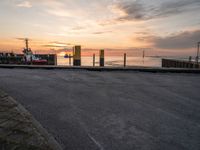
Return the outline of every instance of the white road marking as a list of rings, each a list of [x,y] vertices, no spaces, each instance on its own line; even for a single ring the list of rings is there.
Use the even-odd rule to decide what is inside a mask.
[[[88,133],[89,138],[98,146],[100,150],[104,150],[103,146],[97,141]]]

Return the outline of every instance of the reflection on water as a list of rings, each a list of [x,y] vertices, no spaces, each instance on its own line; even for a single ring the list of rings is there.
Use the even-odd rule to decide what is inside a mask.
[[[157,57],[145,57],[144,59],[141,57],[127,57],[127,66],[140,66],[157,67],[161,67],[161,58]],[[114,67],[123,66],[124,61],[123,58],[124,57],[114,56],[109,56],[105,57],[105,66],[112,66]],[[93,66],[93,57],[82,57],[82,66]],[[69,59],[67,58],[61,57],[63,56],[58,56],[58,65],[62,65],[69,66]],[[95,61],[96,66],[99,66],[99,57],[96,57],[96,63]]]

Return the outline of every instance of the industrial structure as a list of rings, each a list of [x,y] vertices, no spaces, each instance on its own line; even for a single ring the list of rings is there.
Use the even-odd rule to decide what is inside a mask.
[[[18,38],[18,40],[23,40],[25,43],[25,48],[22,50],[23,54],[7,53],[0,53],[0,64],[14,64],[23,65],[21,64],[30,65],[57,65],[57,55],[55,54],[45,54],[39,55],[41,54],[34,55],[30,47],[29,46],[29,39],[27,38]]]
[[[100,50],[100,66],[103,67],[104,67],[105,63],[103,62],[105,61],[104,54],[104,50]]]

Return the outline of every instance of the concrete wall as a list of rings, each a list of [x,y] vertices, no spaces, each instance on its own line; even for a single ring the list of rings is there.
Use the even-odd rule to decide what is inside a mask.
[[[162,59],[162,67],[171,68],[200,68],[200,64],[195,62],[183,61],[179,60],[167,59]]]

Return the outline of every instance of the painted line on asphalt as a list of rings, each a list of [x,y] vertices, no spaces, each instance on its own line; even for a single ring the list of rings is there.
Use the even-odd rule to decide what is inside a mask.
[[[88,133],[87,133],[90,139],[98,146],[100,150],[104,150],[103,146],[96,140],[95,139],[95,138]]]

